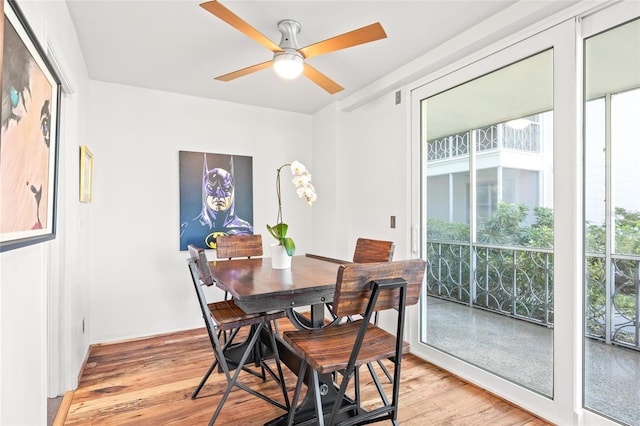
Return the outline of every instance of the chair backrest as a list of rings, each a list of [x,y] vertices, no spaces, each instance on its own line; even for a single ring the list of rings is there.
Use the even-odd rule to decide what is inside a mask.
[[[395,247],[394,242],[388,241],[358,238],[354,252],[353,259],[353,263],[364,263],[387,262],[392,261]]]
[[[213,321],[203,289],[203,285],[212,285],[213,282],[207,262],[204,250],[191,245],[188,246],[189,256],[187,261],[203,319],[207,330],[212,347],[216,349],[216,327]]]
[[[406,306],[418,303],[426,266],[426,261],[419,259],[403,261],[371,263],[354,263],[339,266],[332,310],[337,317],[343,317],[362,314],[366,311],[371,295],[371,282],[392,279],[402,279],[406,281]],[[375,308],[376,312],[399,307],[399,289],[380,293]]]
[[[225,258],[246,257],[248,258],[263,255],[263,251],[262,238],[260,234],[256,234],[252,235],[227,235],[216,237],[216,255],[218,259]]]
[[[198,277],[200,281],[204,284],[208,286],[215,284],[215,281],[213,280],[204,249],[195,246],[191,244],[187,246],[190,258],[196,267],[198,273]]]

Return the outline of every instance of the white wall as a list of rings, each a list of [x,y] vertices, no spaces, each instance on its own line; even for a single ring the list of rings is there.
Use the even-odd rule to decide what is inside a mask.
[[[410,230],[410,215],[408,208],[410,181],[410,172],[408,154],[410,150],[407,125],[408,103],[395,104],[395,93],[392,91],[365,105],[344,115],[341,122],[342,136],[340,145],[343,150],[343,164],[344,170],[340,177],[351,186],[349,197],[345,197],[346,206],[345,211],[349,211],[349,239],[352,253],[357,237],[363,237],[395,241],[396,245],[395,260],[406,259],[409,246],[407,240]],[[390,216],[396,216],[396,227],[392,229],[390,223]]]
[[[318,215],[318,210],[314,210],[314,228],[313,251],[318,254],[351,260],[356,240],[360,237],[389,240],[396,242],[395,259],[407,258],[410,218],[408,207],[410,178],[407,155],[410,147],[407,135],[407,111],[404,103],[395,104],[395,93],[391,92],[349,112],[337,110],[335,106],[329,107],[314,116],[314,171],[323,178],[319,182],[319,197],[331,198],[332,210]],[[396,215],[396,229],[390,228],[390,218]]]
[[[185,262],[186,252],[179,251],[179,181],[178,154],[179,150],[253,156],[254,232],[263,234],[266,254],[272,239],[266,231],[266,223],[274,224],[277,212],[275,186],[276,168],[296,159],[311,167],[311,116],[278,111],[101,82],[91,81],[90,138],[87,142],[94,155],[94,178],[91,233],[88,249],[90,253],[90,330],[92,342],[111,341],[203,326]],[[286,172],[283,176],[283,212],[300,254],[310,251],[312,209],[297,197]],[[322,205],[323,194],[319,194],[318,206]]]
[[[72,88],[73,93],[64,93],[62,100],[62,116],[59,155],[57,239],[51,241],[6,252],[0,253],[0,425],[46,425],[46,399],[76,386],[77,375],[88,348],[88,334],[82,334],[81,319],[87,315],[88,301],[86,290],[86,253],[79,248],[86,235],[78,224],[88,220],[88,211],[77,203],[78,167],[78,140],[83,140],[87,129],[81,114],[85,108],[88,79],[76,35],[64,2],[30,1],[19,4],[41,45],[55,61],[58,71],[65,80],[66,89]]]
[[[313,116],[313,181],[320,201],[313,208],[313,244],[311,253],[332,257],[341,257],[337,254],[344,251],[339,249],[344,242],[346,225],[344,220],[338,220],[345,215],[340,215],[337,199],[337,195],[341,188],[343,183],[337,181],[338,157],[338,140],[337,119],[338,111],[334,103]]]
[[[2,254],[0,308],[0,336],[2,342],[0,364],[0,424],[43,424],[43,411],[33,408],[42,407],[46,397],[46,295],[48,276],[46,268],[47,258],[53,244],[45,243],[38,246],[10,251]]]

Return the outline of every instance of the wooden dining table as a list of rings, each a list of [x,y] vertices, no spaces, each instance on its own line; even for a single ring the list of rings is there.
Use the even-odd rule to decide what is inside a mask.
[[[286,310],[289,317],[297,328],[320,327],[325,326],[325,304],[333,300],[338,268],[341,263],[350,263],[334,259],[310,255],[292,257],[291,269],[272,269],[271,258],[261,258],[218,260],[208,262],[212,276],[218,286],[231,294],[239,307],[249,314],[277,310]],[[281,361],[297,375],[300,367],[300,358],[287,344],[277,337],[278,348]],[[313,387],[309,387],[309,391],[300,405],[295,408],[295,423],[303,421],[315,413]],[[330,407],[334,404],[337,393],[330,375],[320,375],[322,406]],[[286,424],[286,415],[265,422],[266,426]],[[306,307],[311,312],[310,319],[296,313],[297,307]]]
[[[232,295],[238,306],[248,313],[255,313],[282,310],[291,311],[299,307],[305,307],[311,310],[311,324],[295,324],[299,326],[321,327],[324,323],[324,305],[333,300],[338,268],[342,261],[318,256],[292,256],[291,268],[283,269],[272,269],[271,258],[259,258],[208,261],[212,276],[218,286]]]

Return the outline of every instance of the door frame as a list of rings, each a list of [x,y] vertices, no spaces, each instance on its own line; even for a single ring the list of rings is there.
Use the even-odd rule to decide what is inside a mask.
[[[554,275],[556,283],[563,282],[554,289],[555,318],[554,339],[554,397],[550,398],[520,386],[437,350],[420,342],[420,321],[424,320],[423,309],[412,309],[409,319],[409,333],[412,353],[537,415],[558,424],[575,424],[582,415],[582,375],[581,371],[582,345],[578,337],[582,334],[582,171],[581,105],[582,79],[578,69],[580,50],[577,42],[578,26],[577,19],[569,19],[548,29],[513,42],[507,46],[496,46],[483,57],[430,80],[411,91],[412,209],[412,222],[418,229],[418,235],[425,235],[426,217],[426,189],[422,184],[427,162],[423,158],[421,135],[423,133],[420,104],[421,100],[553,47],[554,151],[554,256],[564,262],[555,262]],[[419,255],[424,258],[424,241],[419,240]]]

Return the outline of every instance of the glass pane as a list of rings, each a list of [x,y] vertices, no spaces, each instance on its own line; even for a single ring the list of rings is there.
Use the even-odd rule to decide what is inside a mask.
[[[586,407],[628,424],[640,424],[640,387],[640,325],[639,321],[640,229],[640,170],[638,166],[640,158],[640,74],[635,64],[640,64],[640,21],[636,20],[585,40],[585,278],[585,323],[584,398]]]
[[[640,170],[637,163],[640,158],[639,140],[640,130],[640,88],[620,93],[611,96],[611,129],[612,151],[612,190],[614,203],[615,221],[615,240],[614,253],[640,255],[640,197],[637,192],[640,185]]]
[[[604,97],[588,101],[585,106],[585,186],[586,190],[585,195],[585,249],[587,253],[596,253],[604,255],[605,249],[605,239],[604,230],[606,213],[605,198],[605,120]]]
[[[425,143],[427,215],[426,246],[428,267],[426,320],[422,324],[423,342],[495,374],[540,393],[551,396],[553,391],[553,189],[552,144],[553,125],[552,96],[553,52],[548,50],[422,101],[426,126]]]

